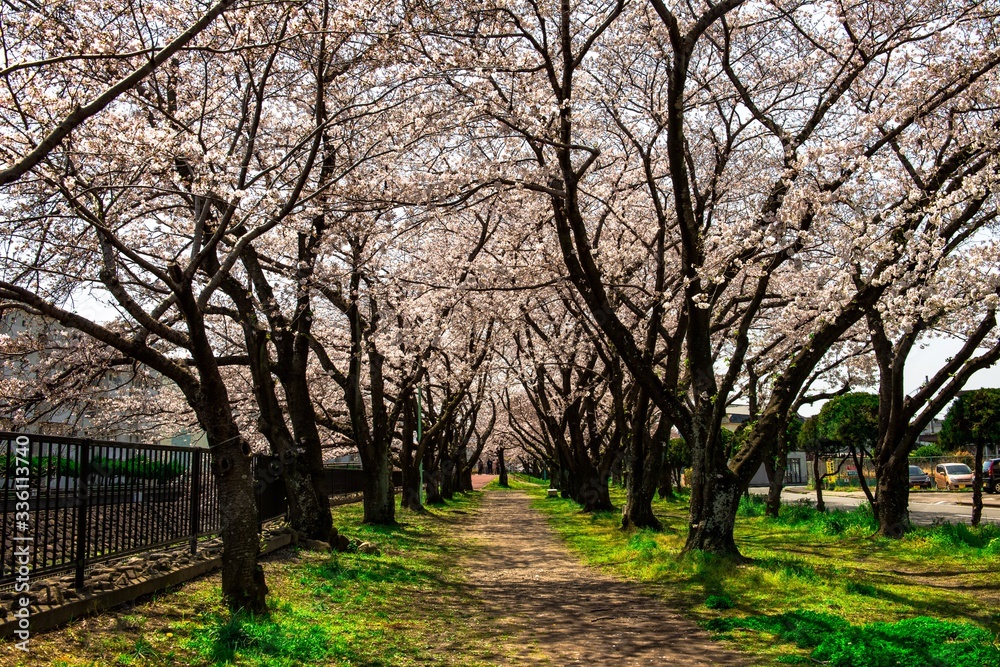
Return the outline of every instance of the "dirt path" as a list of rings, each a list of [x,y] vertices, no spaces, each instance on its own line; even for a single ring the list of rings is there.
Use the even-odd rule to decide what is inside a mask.
[[[530,508],[528,495],[514,491],[488,493],[475,520],[469,527],[468,536],[483,548],[476,550],[475,559],[465,562],[466,579],[495,619],[497,629],[521,629],[513,633],[526,647],[517,659],[517,665],[586,665],[628,667],[671,665],[744,665],[746,660],[714,643],[697,625],[666,608],[662,602],[642,594],[628,583],[618,581],[580,563],[554,535],[543,516]]]

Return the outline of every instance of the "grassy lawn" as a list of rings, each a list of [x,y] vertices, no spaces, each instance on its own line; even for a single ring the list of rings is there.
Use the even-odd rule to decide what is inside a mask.
[[[990,526],[977,530],[951,525],[916,530],[900,541],[872,537],[874,525],[868,508],[822,515],[805,506],[785,506],[779,519],[764,519],[762,501],[743,501],[735,535],[742,553],[754,560],[748,565],[702,555],[679,556],[687,530],[687,499],[655,501],[654,509],[666,528],[661,534],[649,530],[621,531],[618,513],[583,514],[573,501],[545,498],[544,487],[513,482],[534,496],[532,505],[545,513],[556,532],[589,564],[635,581],[708,627],[717,636],[754,655],[754,664],[822,663],[842,666],[937,665],[978,667],[1000,665],[997,635],[1000,630],[1000,527]],[[615,490],[612,497],[617,506],[624,501],[624,491]]]
[[[264,562],[271,608],[266,616],[230,616],[220,602],[219,574],[209,575],[128,609],[102,614],[31,638],[31,652],[25,657],[6,640],[0,647],[0,664],[69,667],[116,665],[246,665],[274,667],[301,665],[400,666],[417,665],[494,665],[503,642],[486,632],[490,625],[480,622],[481,610],[464,589],[457,560],[470,548],[462,540],[461,524],[481,500],[482,493],[472,493],[422,515],[399,510],[397,528],[379,528],[361,525],[361,504],[334,508],[335,523],[347,536],[378,543],[383,555],[319,553],[291,548],[278,551]]]

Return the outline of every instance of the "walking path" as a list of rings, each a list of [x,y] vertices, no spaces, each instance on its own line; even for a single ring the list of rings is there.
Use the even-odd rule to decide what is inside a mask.
[[[473,474],[472,477],[473,490],[480,490],[490,482],[497,478],[499,476],[492,474]]]
[[[699,626],[669,610],[662,602],[641,593],[630,584],[612,578],[581,564],[553,534],[544,517],[530,507],[528,496],[518,491],[487,493],[467,535],[481,547],[464,563],[467,580],[492,616],[498,630],[521,628],[519,640],[528,640],[525,652],[518,656],[517,665],[614,665],[618,667],[637,667],[669,665],[744,665],[744,658],[715,644]]]

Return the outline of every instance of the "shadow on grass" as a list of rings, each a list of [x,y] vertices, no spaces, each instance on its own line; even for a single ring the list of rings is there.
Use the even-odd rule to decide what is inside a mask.
[[[196,649],[216,664],[227,664],[236,660],[237,654],[259,658],[266,664],[272,664],[276,661],[291,661],[297,663],[320,660],[327,656],[332,637],[327,628],[295,618],[281,619],[272,613],[258,615],[241,613],[228,617],[213,613],[205,616],[200,632],[193,636],[192,643]]]

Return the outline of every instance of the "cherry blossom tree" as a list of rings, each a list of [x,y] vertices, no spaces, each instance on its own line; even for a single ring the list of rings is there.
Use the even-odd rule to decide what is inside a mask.
[[[463,157],[473,191],[490,185],[505,197],[509,188],[534,195],[532,217],[555,228],[568,277],[636,381],[691,445],[694,471],[688,548],[738,554],[732,534],[738,497],[787,423],[790,408],[829,348],[910,273],[920,271],[925,252],[937,253],[990,218],[983,206],[993,174],[996,118],[989,98],[995,86],[997,60],[990,8],[975,3],[918,3],[898,12],[878,3],[723,3],[671,7],[656,0],[647,5],[611,3],[494,4],[451,14],[447,38],[425,43],[425,50],[481,140],[482,164]],[[794,341],[746,442],[730,461],[719,435],[725,409],[751,348],[755,323],[775,308],[789,311],[783,321],[796,324]],[[604,257],[608,228],[615,225],[638,229],[648,259],[645,309],[618,306],[636,302]]]
[[[232,607],[263,610],[266,588],[257,558],[257,514],[250,471],[250,448],[236,422],[222,369],[231,342],[212,327],[213,320],[228,313],[221,288],[246,247],[297,210],[320,148],[322,116],[314,107],[305,124],[298,123],[298,139],[288,142],[286,115],[265,103],[264,87],[273,76],[287,87],[302,79],[304,73],[295,63],[277,58],[285,32],[300,15],[291,4],[262,6],[238,23],[215,24],[215,30],[203,32],[204,50],[190,52],[81,126],[33,170],[31,179],[22,178],[6,193],[17,206],[6,223],[8,242],[0,298],[79,330],[158,372],[178,385],[207,434],[219,487],[224,539],[223,592]],[[124,317],[122,325],[102,324],[62,307],[67,297],[99,284]],[[233,59],[217,57],[219,52],[238,54]],[[325,42],[320,38],[315,47],[322,54]]]
[[[894,284],[886,298],[867,310],[866,318],[879,371],[879,412],[878,439],[873,452],[877,483],[873,501],[881,535],[899,537],[909,528],[908,505],[909,488],[908,457],[919,441],[919,435],[959,392],[976,371],[994,365],[1000,358],[1000,336],[997,331],[996,312],[1000,287],[997,271],[995,241],[981,241],[962,252],[943,252],[929,260],[912,284]],[[942,332],[964,340],[962,347],[933,373],[919,389],[908,396],[904,391],[904,370],[910,353],[932,335]],[[996,211],[984,196],[974,196],[969,204],[973,208],[989,210],[989,217],[995,217]],[[951,246],[957,246],[971,231],[967,230],[953,240]]]
[[[192,43],[198,35],[237,1],[221,0],[204,10],[198,4],[162,3],[147,7],[128,1],[128,9],[99,2],[24,3],[19,7],[6,2],[0,10],[5,28],[3,32],[3,67],[0,74],[6,84],[0,96],[3,106],[12,113],[4,115],[4,166],[0,173],[0,186],[14,182],[42,162],[74,129],[109,106]]]

